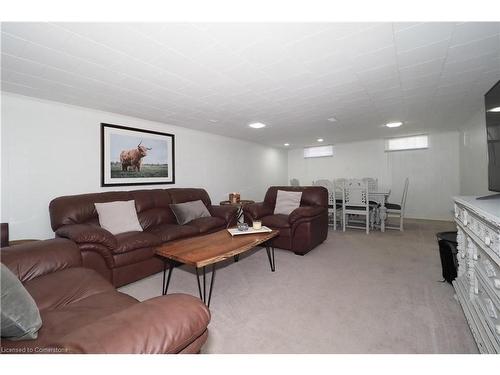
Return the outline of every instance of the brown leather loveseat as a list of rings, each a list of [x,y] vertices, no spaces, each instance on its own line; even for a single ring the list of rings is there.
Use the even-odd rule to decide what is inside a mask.
[[[74,242],[64,239],[52,239],[3,248],[0,253],[2,263],[6,266],[19,278],[38,306],[42,321],[42,325],[35,340],[13,341],[2,339],[1,343],[2,353],[150,353],[198,353],[208,337],[207,326],[210,320],[210,311],[198,298],[183,294],[174,294],[154,298],[140,302],[130,296],[119,292],[106,280],[94,270],[82,267],[81,252]]]
[[[86,194],[59,197],[51,201],[49,206],[51,225],[57,237],[67,238],[77,243],[82,253],[83,266],[94,269],[117,287],[133,282],[163,270],[163,261],[155,256],[153,248],[164,242],[211,233],[225,228],[235,220],[237,208],[230,206],[212,206],[209,195],[204,189],[186,188],[163,189],[120,191]],[[139,220],[143,230],[113,235],[108,231],[100,227],[94,203],[97,203],[134,200]],[[175,217],[169,205],[173,203],[182,203],[201,199],[213,217],[198,218],[184,225],[178,225]]]
[[[255,220],[261,220],[262,224],[273,229],[278,229],[280,233],[279,237],[274,240],[273,244],[276,247],[292,251],[299,255],[304,255],[318,245],[326,240],[328,232],[328,192],[326,188],[318,186],[297,187],[285,186],[273,186],[268,189],[263,202],[246,205],[244,207],[245,220],[251,224]],[[274,214],[274,209],[276,204],[277,190],[294,191],[302,191],[300,207],[294,210],[290,215]]]

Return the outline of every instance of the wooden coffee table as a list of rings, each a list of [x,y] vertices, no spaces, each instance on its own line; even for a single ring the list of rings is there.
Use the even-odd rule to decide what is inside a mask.
[[[238,255],[254,248],[259,245],[263,244],[266,248],[266,250],[272,272],[275,272],[275,267],[274,248],[271,240],[280,233],[276,230],[266,233],[249,234],[233,236],[226,230],[222,230],[211,234],[169,242],[155,248],[155,253],[164,260],[164,264],[162,290],[163,295],[167,294],[169,283],[173,269],[176,264],[187,264],[195,267],[200,298],[208,307],[210,304],[216,269],[216,263],[233,257],[235,261],[238,261]],[[208,296],[208,302],[206,296],[206,266],[211,265],[212,272]],[[199,270],[201,267],[203,271],[203,294],[201,286]],[[166,274],[167,264],[169,269],[167,279]]]

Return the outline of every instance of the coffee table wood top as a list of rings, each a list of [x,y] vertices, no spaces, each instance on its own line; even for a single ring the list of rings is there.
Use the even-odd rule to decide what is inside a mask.
[[[222,261],[247,251],[277,236],[280,232],[274,229],[272,232],[233,236],[226,230],[222,230],[217,232],[202,236],[183,239],[166,243],[155,248],[155,254],[173,260],[186,264],[192,265],[198,268],[218,262]]]

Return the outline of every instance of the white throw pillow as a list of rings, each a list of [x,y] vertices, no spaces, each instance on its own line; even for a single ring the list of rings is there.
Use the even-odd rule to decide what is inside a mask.
[[[131,231],[143,231],[138,219],[134,200],[128,201],[120,201],[105,203],[94,203],[98,214],[100,226],[110,232],[114,235]]]
[[[281,214],[288,215],[297,208],[300,207],[300,203],[302,194],[302,192],[298,192],[278,190],[277,193],[276,203],[274,211],[274,214]]]

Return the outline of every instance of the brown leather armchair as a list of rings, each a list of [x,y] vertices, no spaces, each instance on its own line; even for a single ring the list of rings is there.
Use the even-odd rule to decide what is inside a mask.
[[[2,353],[151,353],[198,353],[208,337],[207,326],[210,320],[210,311],[198,298],[183,294],[174,294],[154,298],[140,302],[130,296],[119,292],[107,281],[94,270],[82,267],[82,261],[79,248],[71,241],[64,239],[54,239],[1,248],[1,260],[22,282],[35,301],[40,311],[42,322],[37,339],[19,341],[1,340]]]
[[[326,240],[328,232],[328,192],[326,188],[318,186],[302,187],[280,186],[273,186],[268,189],[263,202],[246,205],[243,208],[246,221],[251,225],[254,220],[261,220],[262,224],[273,229],[279,229],[280,235],[274,241],[274,246],[280,248],[292,251],[299,255],[304,255],[318,245]],[[293,191],[302,191],[300,207],[293,211],[290,215],[274,214],[277,192],[278,190]]]

